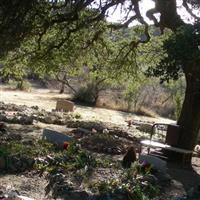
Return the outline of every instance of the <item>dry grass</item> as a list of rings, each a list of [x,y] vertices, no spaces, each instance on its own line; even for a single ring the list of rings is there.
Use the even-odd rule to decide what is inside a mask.
[[[153,111],[147,108],[143,107],[139,108],[135,113],[138,115],[140,115],[154,118],[158,117],[158,114],[157,114]]]

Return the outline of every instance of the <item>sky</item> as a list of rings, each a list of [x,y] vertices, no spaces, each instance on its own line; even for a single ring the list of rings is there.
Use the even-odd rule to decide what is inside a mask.
[[[194,22],[194,18],[190,16],[190,15],[185,9],[182,5],[182,0],[178,0],[177,3],[178,10],[177,8],[178,13],[185,22],[188,23]],[[144,18],[147,22],[151,24],[152,23],[146,16],[146,11],[152,8],[154,8],[155,3],[151,0],[142,0],[140,4],[141,12]],[[114,12],[113,9],[110,9],[109,12],[109,17],[107,19],[108,21],[113,22],[118,22],[125,17],[123,12],[119,6]],[[195,10],[194,13],[200,15],[200,11]],[[138,24],[138,22],[135,22],[131,24],[132,26]],[[134,15],[134,13],[131,14]]]

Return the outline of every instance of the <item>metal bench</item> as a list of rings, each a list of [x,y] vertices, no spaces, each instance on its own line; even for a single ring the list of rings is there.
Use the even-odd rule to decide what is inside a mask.
[[[152,130],[150,135],[150,139],[148,141],[147,139],[145,140],[140,141],[141,147],[140,152],[142,151],[142,147],[144,146],[148,148],[148,154],[150,154],[151,148],[156,149],[163,149],[167,151],[177,152],[178,153],[182,154],[182,163],[183,165],[189,161],[192,155],[193,151],[175,147],[174,146],[178,139],[178,132],[176,136],[175,134],[176,130],[171,136],[170,130],[173,130],[173,128],[169,128],[169,126],[174,126],[178,131],[178,127],[177,125],[173,125],[157,123],[152,126]],[[157,141],[155,141],[153,137],[155,137],[153,136],[157,135],[161,137],[157,137]],[[172,137],[173,136],[175,137]]]

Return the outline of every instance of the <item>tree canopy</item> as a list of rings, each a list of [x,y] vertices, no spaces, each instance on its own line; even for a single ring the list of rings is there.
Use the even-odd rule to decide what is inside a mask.
[[[1,1],[0,7],[1,15],[1,21],[0,26],[1,30],[0,35],[2,39],[1,42],[1,54],[2,54],[19,45],[20,41],[26,37],[36,35],[38,44],[39,46],[42,41],[42,39],[49,30],[53,27],[58,27],[64,34],[58,38],[57,42],[53,41],[49,44],[49,49],[60,48],[70,36],[70,35],[82,29],[91,27],[96,30],[94,35],[91,35],[90,42],[92,42],[99,37],[103,30],[101,27],[101,21],[105,21],[111,10],[120,7],[125,16],[120,24],[112,23],[107,24],[108,27],[115,29],[126,27],[134,21],[138,21],[144,28],[145,40],[139,39],[130,43],[131,48],[135,47],[140,43],[148,42],[150,39],[149,30],[149,26],[143,15],[145,15],[163,32],[164,28],[168,28],[174,31],[179,27],[185,24],[177,12],[177,0],[168,0],[164,1],[160,0],[155,0],[155,8],[147,10],[145,14],[141,11],[141,6],[142,2],[138,0],[62,0],[59,1],[55,0],[50,1],[44,0],[33,0],[27,1],[13,0],[8,1]],[[183,0],[182,5],[187,11],[196,21],[199,20],[199,16],[195,15],[194,9],[198,9],[200,5],[199,0]],[[161,15],[158,19],[156,16],[157,13]],[[147,1],[143,3],[148,3]]]

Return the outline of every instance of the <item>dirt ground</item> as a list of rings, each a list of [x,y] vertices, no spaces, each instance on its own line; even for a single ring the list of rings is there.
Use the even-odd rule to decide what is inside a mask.
[[[31,92],[26,92],[10,90],[6,90],[2,86],[0,89],[0,101],[3,101],[5,103],[13,103],[18,105],[37,106],[42,109],[49,110],[55,109],[56,104],[56,100],[62,98],[64,99],[70,96],[63,94],[58,94],[57,91],[52,91],[45,89],[35,89]],[[168,193],[166,195],[166,200],[172,195],[177,195],[178,196],[182,195],[192,188],[200,184],[200,157],[193,157],[193,162],[192,169],[186,169],[182,167],[169,163],[168,166],[169,169],[168,172],[171,176],[174,184],[168,189]],[[133,114],[100,108],[95,108],[76,105],[76,112],[81,114],[82,118],[86,120],[97,120],[105,122],[111,122],[115,124],[122,125],[126,125],[125,120],[131,119],[138,120],[156,122],[171,123],[175,123],[171,119],[157,118],[142,117]],[[46,182],[43,177],[33,176],[30,174],[8,175],[0,174],[0,186],[6,186],[13,187],[21,191],[23,195],[26,195],[35,199],[48,199],[44,195],[44,189]],[[19,129],[22,133],[26,132],[35,137],[40,137],[43,126],[44,125],[40,124],[38,129],[34,130],[34,134],[29,126],[24,126],[24,131],[22,127],[17,125],[13,128],[16,130]],[[60,130],[62,130],[62,126],[56,127]],[[42,195],[45,198],[41,198]]]
[[[27,92],[12,90],[6,90],[5,87],[0,86],[0,101],[2,101],[5,103],[13,103],[18,105],[37,106],[42,109],[44,109],[50,111],[56,107],[56,101],[59,99],[64,99],[69,98],[69,95],[65,94],[59,94],[58,91],[54,90],[44,89],[34,89],[33,88],[31,92]],[[125,120],[131,119],[138,120],[154,122],[167,123],[174,123],[174,121],[169,119],[158,117],[159,118],[154,118],[142,116],[138,116],[134,114],[112,110],[101,108],[97,108],[77,105],[76,106],[75,112],[80,113],[83,118],[83,119],[90,120],[96,120],[106,122],[111,122],[117,124],[126,124]]]

